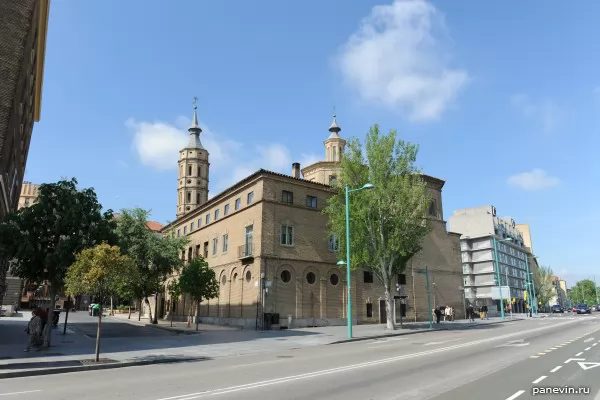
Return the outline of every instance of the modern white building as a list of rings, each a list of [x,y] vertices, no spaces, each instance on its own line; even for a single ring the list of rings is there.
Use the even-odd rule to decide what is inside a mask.
[[[513,312],[526,312],[525,291],[528,271],[526,261],[529,256],[529,249],[525,247],[522,233],[517,229],[515,221],[511,218],[501,218],[497,216],[495,207],[491,206],[456,210],[448,220],[449,231],[461,234],[461,252],[465,298],[475,307],[487,305],[491,316],[500,311],[500,301],[492,298],[492,292],[498,290],[498,277],[494,259],[494,240],[496,244],[500,274],[501,286],[509,286]]]

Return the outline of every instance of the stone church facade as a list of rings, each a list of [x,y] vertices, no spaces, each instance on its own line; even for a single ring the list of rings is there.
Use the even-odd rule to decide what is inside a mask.
[[[341,130],[335,119],[329,129],[330,135],[324,142],[326,159],[304,168],[294,162],[290,176],[262,169],[208,200],[209,155],[201,143],[195,108],[188,146],[180,151],[179,162],[177,219],[162,230],[190,237],[189,247],[181,255],[185,263],[198,256],[204,257],[215,271],[220,285],[219,298],[201,303],[200,318],[203,323],[234,325],[249,329],[259,329],[271,324],[289,328],[346,324],[347,315],[346,282],[345,270],[336,265],[336,238],[327,237],[327,218],[322,211],[333,192],[330,185],[335,183],[346,142],[339,134]],[[432,230],[425,240],[423,251],[413,257],[404,273],[396,277],[394,313],[397,321],[402,313],[405,321],[423,321],[429,318],[425,265],[428,270],[431,307],[446,305],[454,307],[458,318],[464,316],[459,235],[447,232],[442,212],[442,180],[424,175],[434,201],[429,211]],[[386,323],[383,287],[368,271],[357,270],[352,272],[353,319],[358,323]],[[166,310],[174,309],[174,316],[183,319],[194,313],[189,299],[183,298],[174,306],[167,297],[162,302]],[[266,323],[265,314],[271,315]]]

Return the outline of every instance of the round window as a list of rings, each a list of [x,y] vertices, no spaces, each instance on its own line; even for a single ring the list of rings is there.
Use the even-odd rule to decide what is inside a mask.
[[[280,277],[282,282],[285,283],[289,283],[291,279],[291,273],[287,270],[285,270],[281,272]]]
[[[339,276],[337,274],[333,273],[330,277],[330,283],[334,286],[336,286],[339,282]]]
[[[251,271],[247,271],[245,276],[246,282],[250,283],[252,276]]]
[[[226,283],[226,277],[224,274],[221,279],[221,285],[225,285]]]
[[[191,184],[192,181],[189,179],[187,181],[188,184]]]
[[[315,283],[316,281],[316,277],[314,273],[313,272],[309,272],[308,274],[307,272],[306,279],[307,283],[311,285]]]

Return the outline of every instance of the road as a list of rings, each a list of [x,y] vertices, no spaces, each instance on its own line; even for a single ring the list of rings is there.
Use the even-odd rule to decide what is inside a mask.
[[[345,400],[429,399],[442,400],[482,399],[519,400],[542,396],[533,396],[534,390],[540,391],[547,387],[590,387],[589,395],[579,395],[581,399],[594,399],[600,388],[600,319],[594,315],[523,321],[465,330],[434,332],[375,340],[275,352],[266,354],[225,358],[184,364],[160,365],[27,378],[15,378],[1,381],[0,399],[30,400],[42,396],[46,400],[71,399],[103,399],[186,400],[214,397],[225,400],[242,398],[268,400],[320,399]],[[570,398],[574,395],[553,394],[552,399]]]

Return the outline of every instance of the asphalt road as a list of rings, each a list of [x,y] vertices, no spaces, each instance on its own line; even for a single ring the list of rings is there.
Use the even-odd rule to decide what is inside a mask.
[[[600,389],[599,370],[595,364],[577,364],[600,362],[600,320],[594,315],[517,322],[466,330],[434,332],[384,339],[283,351],[251,356],[233,357],[185,364],[161,365],[28,378],[17,378],[1,381],[0,398],[26,400],[42,397],[47,400],[70,399],[103,399],[186,400],[216,397],[226,400],[239,398],[269,400],[316,399],[351,400],[378,399],[428,399],[445,400],[482,399],[519,400],[533,397],[534,387],[539,391],[547,387],[590,387],[590,394],[577,396],[582,399],[594,399]],[[574,395],[553,394],[552,398],[570,398]]]

